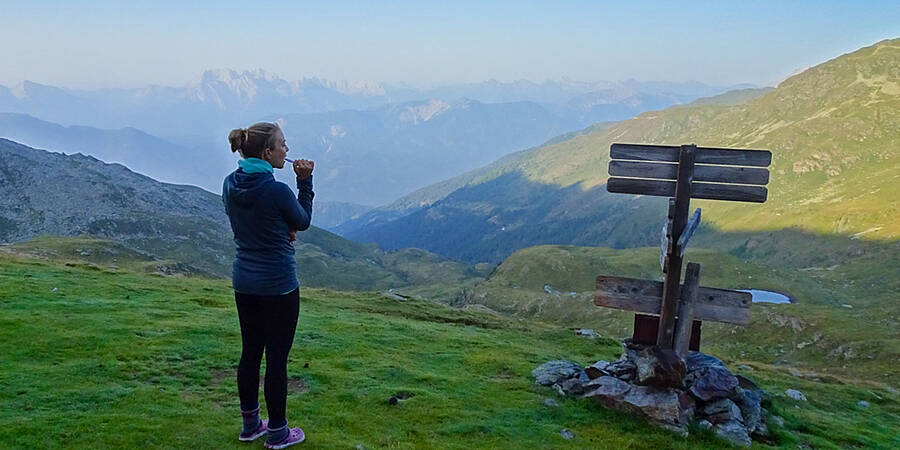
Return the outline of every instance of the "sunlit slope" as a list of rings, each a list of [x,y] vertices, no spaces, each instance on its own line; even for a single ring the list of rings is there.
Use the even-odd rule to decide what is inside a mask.
[[[890,40],[835,58],[788,79],[767,95],[734,106],[708,105],[671,108],[663,111],[646,113],[612,128],[539,149],[517,162],[515,168],[531,180],[565,186],[578,183],[584,190],[606,182],[609,146],[613,142],[677,144],[695,143],[702,146],[770,149],[773,153],[768,202],[761,206],[749,206],[727,202],[697,201],[697,205],[707,208],[705,217],[724,230],[774,229],[794,226],[821,233],[865,233],[866,237],[893,238],[900,236],[900,64],[900,40]]]
[[[900,39],[883,42],[834,59],[796,75],[768,93],[759,91],[648,113],[612,126],[512,155],[482,169],[421,192],[442,192],[438,199],[423,194],[386,211],[372,211],[341,231],[347,236],[362,242],[375,242],[385,248],[418,247],[468,261],[500,261],[517,249],[540,244],[564,244],[628,247],[653,245],[665,213],[664,199],[605,192],[610,143],[622,142],[766,149],[773,151],[768,201],[763,204],[694,200],[693,205],[704,208],[704,222],[721,231],[761,231],[794,228],[817,234],[837,234],[879,239],[895,239],[900,231]],[[450,185],[456,189],[443,194]]]

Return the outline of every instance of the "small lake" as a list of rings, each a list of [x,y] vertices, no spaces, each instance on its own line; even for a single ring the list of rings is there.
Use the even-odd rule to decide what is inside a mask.
[[[738,290],[738,291],[751,293],[752,297],[752,302],[757,303],[775,303],[777,304],[792,303],[792,300],[787,296],[783,294],[771,291],[751,289],[747,290]]]

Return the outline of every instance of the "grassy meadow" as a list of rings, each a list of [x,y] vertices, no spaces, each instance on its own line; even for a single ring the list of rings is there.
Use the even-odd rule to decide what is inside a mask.
[[[300,321],[289,365],[288,413],[291,424],[304,427],[309,436],[304,448],[719,448],[727,444],[699,429],[686,439],[583,400],[558,397],[551,389],[534,385],[530,371],[546,360],[564,358],[584,364],[618,357],[619,342],[606,338],[593,340],[576,336],[568,327],[508,318],[479,308],[456,309],[423,299],[400,302],[379,294],[302,289]],[[168,276],[136,270],[119,260],[116,265],[30,256],[0,251],[0,403],[0,448],[262,448],[262,443],[240,444],[236,439],[239,423],[235,370],[241,344],[229,280],[187,276]],[[772,446],[788,448],[896,448],[900,415],[897,392],[883,383],[842,377],[794,378],[781,367],[749,361],[744,372],[772,394],[770,410],[785,419],[784,427],[773,426]],[[810,400],[800,403],[782,395],[786,387],[802,390]],[[392,407],[386,400],[396,393],[409,398]],[[569,429],[576,437],[565,441],[559,431]],[[560,407],[545,407],[544,399],[555,398]],[[860,399],[871,403],[866,409],[857,405]]]

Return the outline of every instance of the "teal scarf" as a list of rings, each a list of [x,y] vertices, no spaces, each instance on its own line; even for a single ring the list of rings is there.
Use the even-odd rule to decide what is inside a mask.
[[[249,174],[258,173],[273,173],[273,168],[270,163],[262,159],[250,157],[238,161],[238,165],[244,172]]]

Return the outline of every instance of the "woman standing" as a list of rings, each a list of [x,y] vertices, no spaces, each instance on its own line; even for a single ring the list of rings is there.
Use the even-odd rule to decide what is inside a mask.
[[[296,231],[306,230],[310,225],[313,196],[312,183],[313,162],[303,159],[292,162],[299,192],[296,198],[288,185],[274,180],[273,168],[283,169],[288,148],[283,133],[277,124],[262,122],[245,129],[232,130],[228,137],[233,152],[239,151],[243,159],[239,161],[239,168],[225,179],[223,187],[223,202],[233,230],[236,249],[232,278],[242,338],[242,351],[237,373],[237,379],[243,425],[239,440],[252,441],[267,433],[266,448],[281,449],[301,442],[306,438],[301,428],[288,428],[285,410],[287,391],[287,359],[293,342],[299,311],[299,284],[296,274],[293,243]],[[260,420],[258,396],[260,364],[264,350],[266,359],[264,392],[269,420]]]

